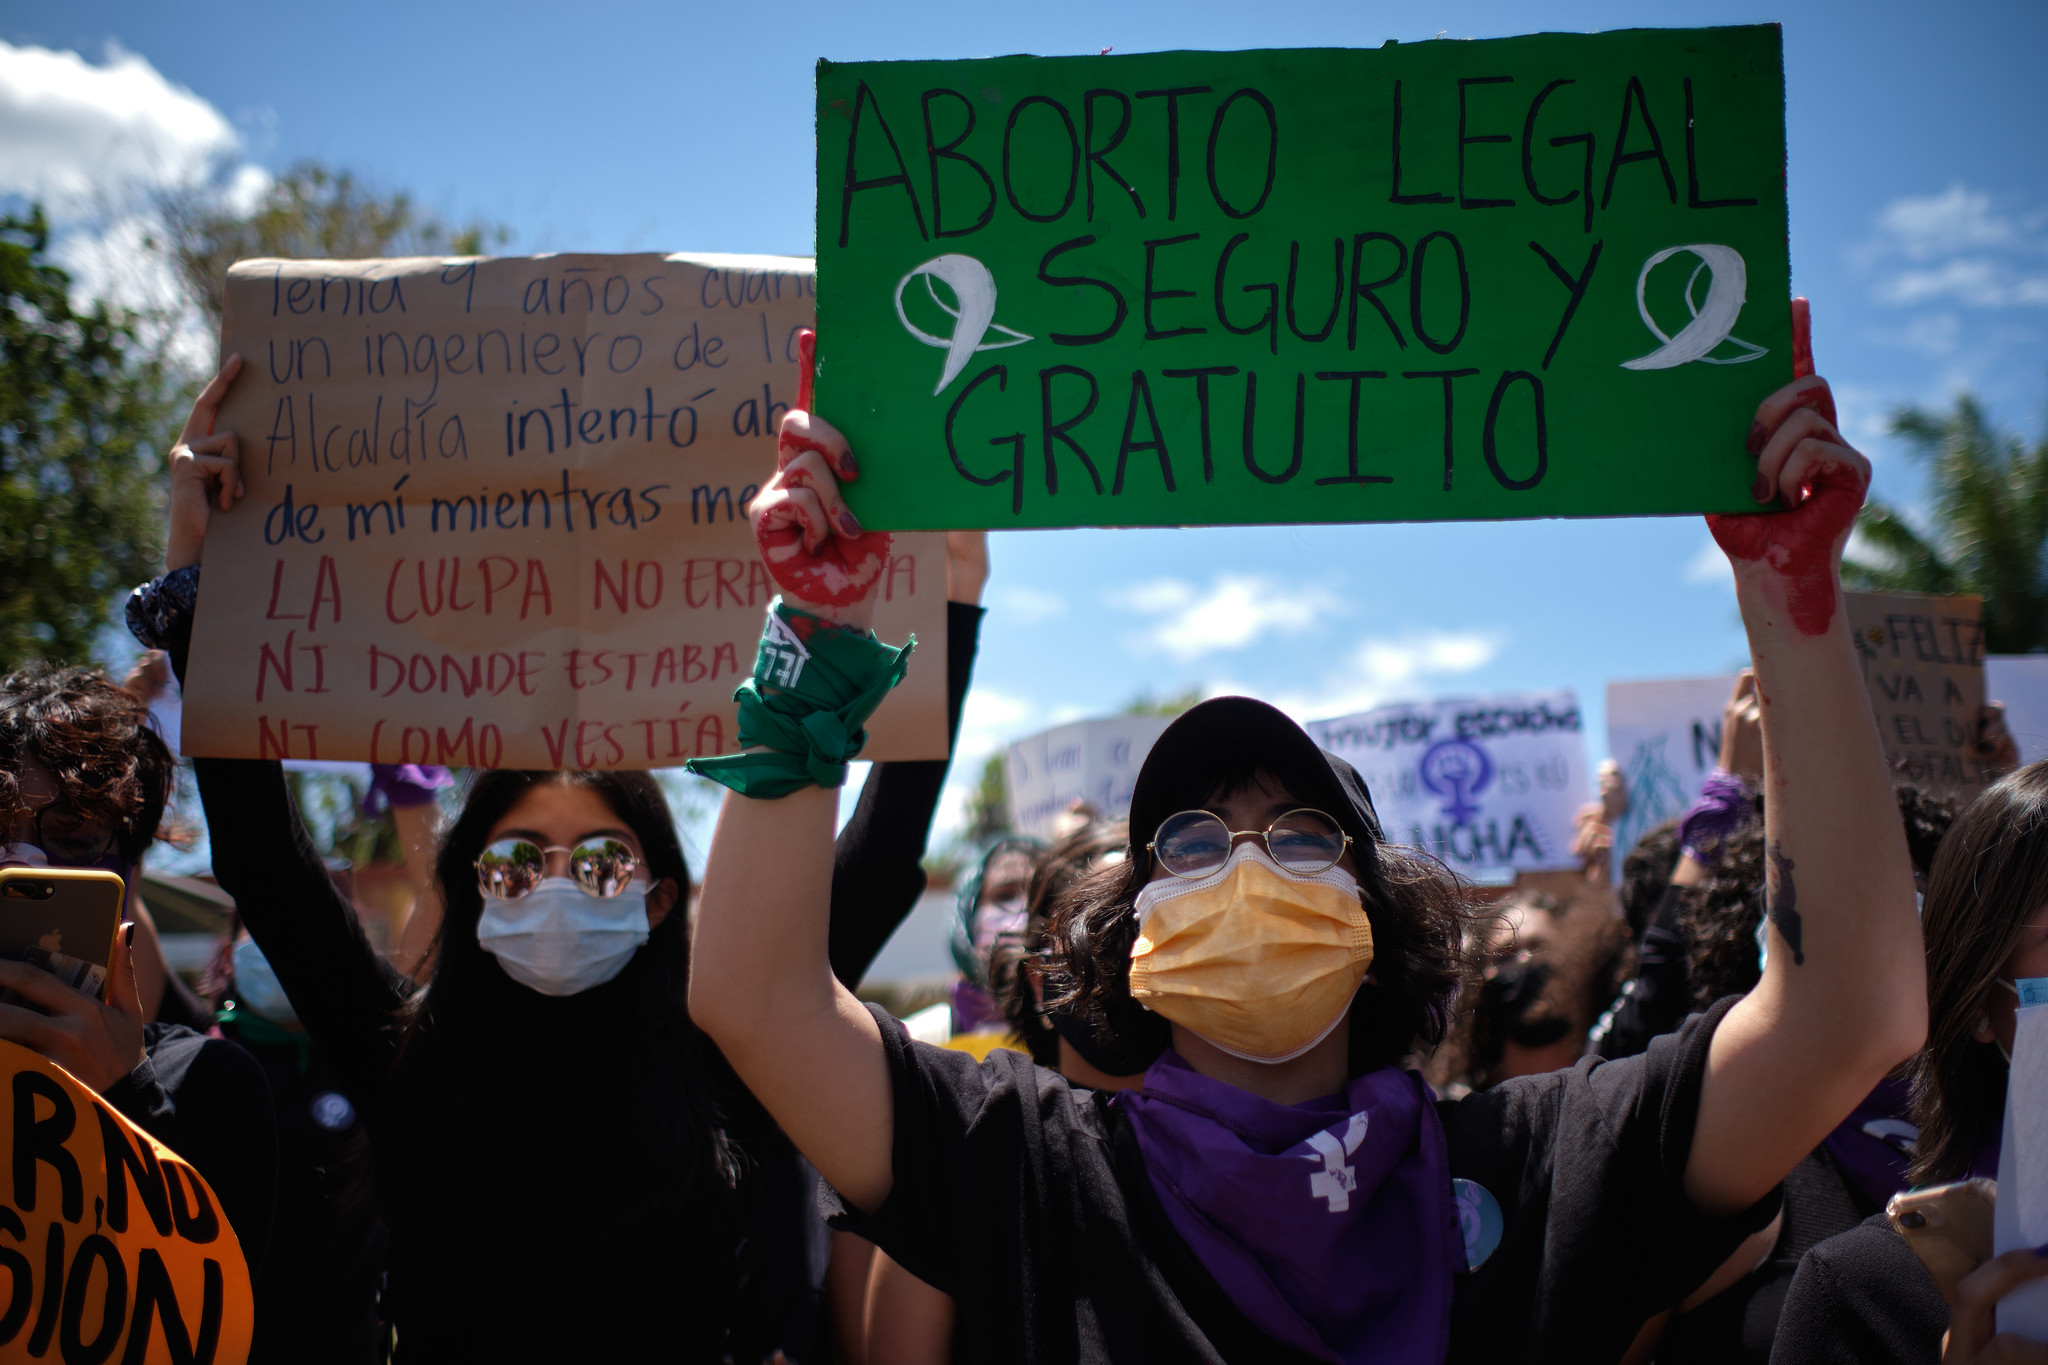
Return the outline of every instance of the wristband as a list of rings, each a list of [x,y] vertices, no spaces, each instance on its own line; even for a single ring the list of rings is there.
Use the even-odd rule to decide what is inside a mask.
[[[810,785],[833,788],[845,785],[848,761],[858,757],[866,742],[865,722],[905,674],[915,638],[898,650],[879,642],[872,634],[841,628],[775,598],[770,605],[752,677],[737,688],[739,745],[749,752],[690,760],[685,769],[753,799],[777,799]]]
[[[173,571],[133,590],[126,603],[125,618],[131,632],[146,648],[167,649],[180,619],[189,619],[195,609],[201,565],[193,564]]]
[[[1749,790],[1742,778],[1716,767],[1706,778],[1700,796],[1679,821],[1679,840],[1681,853],[1704,865],[1711,865],[1712,859],[1702,849],[1722,842],[1751,812]]]

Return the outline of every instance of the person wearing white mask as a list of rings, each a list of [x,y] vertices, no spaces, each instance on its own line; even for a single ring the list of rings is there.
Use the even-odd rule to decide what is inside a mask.
[[[379,1307],[402,1361],[739,1360],[807,1357],[818,1314],[809,1245],[823,1239],[806,1170],[687,1014],[689,868],[662,788],[648,772],[475,771],[434,863],[442,914],[431,981],[415,983],[374,950],[306,835],[277,762],[198,758],[194,763],[211,837],[214,869],[368,1139],[376,1197],[390,1228],[388,1272]],[[877,764],[846,834],[832,965],[854,982],[924,889],[920,857],[947,766],[942,762]],[[129,625],[185,674],[209,505],[229,506],[239,494],[233,432],[207,434],[240,361],[233,357],[198,401],[172,461],[166,576],[130,598]],[[956,724],[976,642],[987,559],[978,537],[949,540],[948,700]],[[292,1360],[316,1358],[319,1324],[305,1322]]]

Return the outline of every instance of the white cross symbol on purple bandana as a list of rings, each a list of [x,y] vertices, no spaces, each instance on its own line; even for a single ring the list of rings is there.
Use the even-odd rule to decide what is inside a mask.
[[[1328,1199],[1328,1212],[1335,1213],[1349,1211],[1350,1195],[1357,1187],[1355,1169],[1345,1163],[1346,1158],[1355,1152],[1366,1134],[1369,1120],[1365,1112],[1350,1115],[1345,1136],[1341,1142],[1326,1129],[1313,1134],[1306,1141],[1318,1155],[1304,1155],[1310,1161],[1321,1160],[1323,1168],[1312,1173],[1310,1179],[1310,1197]]]

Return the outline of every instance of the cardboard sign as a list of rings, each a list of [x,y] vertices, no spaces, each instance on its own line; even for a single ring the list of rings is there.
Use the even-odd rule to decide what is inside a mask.
[[[1981,710],[1986,700],[1980,597],[1848,592],[1845,596],[1848,619],[1887,757],[1898,774],[1918,784],[1976,791],[1991,778],[1976,748]]]
[[[0,1345],[7,1358],[238,1365],[247,1358],[254,1322],[250,1279],[238,1241],[209,1185],[192,1167],[118,1113],[67,1072],[19,1045],[0,1040],[0,1149],[13,1153],[11,1173],[0,1186],[0,1261],[11,1277],[10,1299],[0,1310]]]
[[[1574,692],[1563,690],[1394,705],[1305,726],[1319,745],[1351,763],[1366,780],[1388,841],[1426,848],[1461,873],[1491,881],[1508,872],[1572,868],[1573,817],[1591,791],[1581,716]]]
[[[1325,49],[819,64],[817,69],[819,410],[848,434],[868,473],[848,497],[865,525],[903,529],[1286,523],[1749,511],[1754,464],[1742,448],[1756,402],[1791,378],[1783,75],[1779,28],[1767,25]]]
[[[247,498],[211,522],[182,725],[186,754],[542,768],[652,768],[737,749],[733,687],[751,672],[765,605],[777,591],[758,558],[745,510],[773,469],[775,425],[796,394],[795,332],[812,321],[811,263],[795,258],[648,255],[500,259],[241,262],[230,272],[222,347],[245,363],[216,426],[237,432]],[[871,722],[868,759],[945,756],[945,548],[939,536],[899,537],[882,584],[876,627],[884,640],[919,639],[908,676]]]
[[[1618,876],[1622,856],[1655,826],[1682,815],[1698,798],[1706,778],[1719,763],[1724,708],[1735,684],[1732,677],[1613,682],[1607,688],[1608,753],[1619,765],[1627,785],[1628,807],[1616,831],[1615,871]]]
[[[1136,776],[1153,743],[1174,718],[1161,716],[1114,716],[1061,726],[1011,744],[1006,757],[1007,791],[1015,829],[1040,838],[1050,838],[1059,817],[1077,800],[1086,802],[1105,820],[1127,818]]]

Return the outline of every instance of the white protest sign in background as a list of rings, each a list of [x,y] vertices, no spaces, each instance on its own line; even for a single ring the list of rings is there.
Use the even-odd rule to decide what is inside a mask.
[[[1718,764],[1723,712],[1734,685],[1733,676],[1610,683],[1607,690],[1608,753],[1616,761],[1627,784],[1628,807],[1616,831],[1617,873],[1621,858],[1650,829],[1681,814],[1698,798],[1706,777]]]
[[[1682,814],[1698,796],[1705,778],[1718,762],[1723,710],[1736,681],[1732,676],[1609,683],[1607,694],[1608,749],[1627,782],[1630,804],[1617,832],[1617,848],[1625,851],[1656,825]],[[2007,726],[2016,740],[2022,764],[2048,758],[2048,655],[1986,656],[1984,663],[1986,699],[2004,704]]]
[[[1582,720],[1575,692],[1563,690],[1383,706],[1364,713],[1307,724],[1306,730],[1324,748],[1350,762],[1367,781],[1388,841],[1426,847],[1459,872],[1472,876],[1576,867],[1571,850],[1574,814],[1589,796],[1590,784]]]
[[[2031,1005],[2017,1009],[1997,1178],[1998,1196],[1994,1211],[1994,1256],[2048,1242],[2048,1005]],[[2039,1341],[2048,1339],[2048,1282],[2036,1280],[2018,1287],[1997,1303],[1996,1329]]]
[[[1173,719],[1161,716],[1117,716],[1071,723],[1021,740],[1009,746],[1006,763],[1007,788],[1014,826],[1020,832],[1049,839],[1058,818],[1077,800],[1087,802],[1103,820],[1126,819],[1136,776],[1152,745]]]

